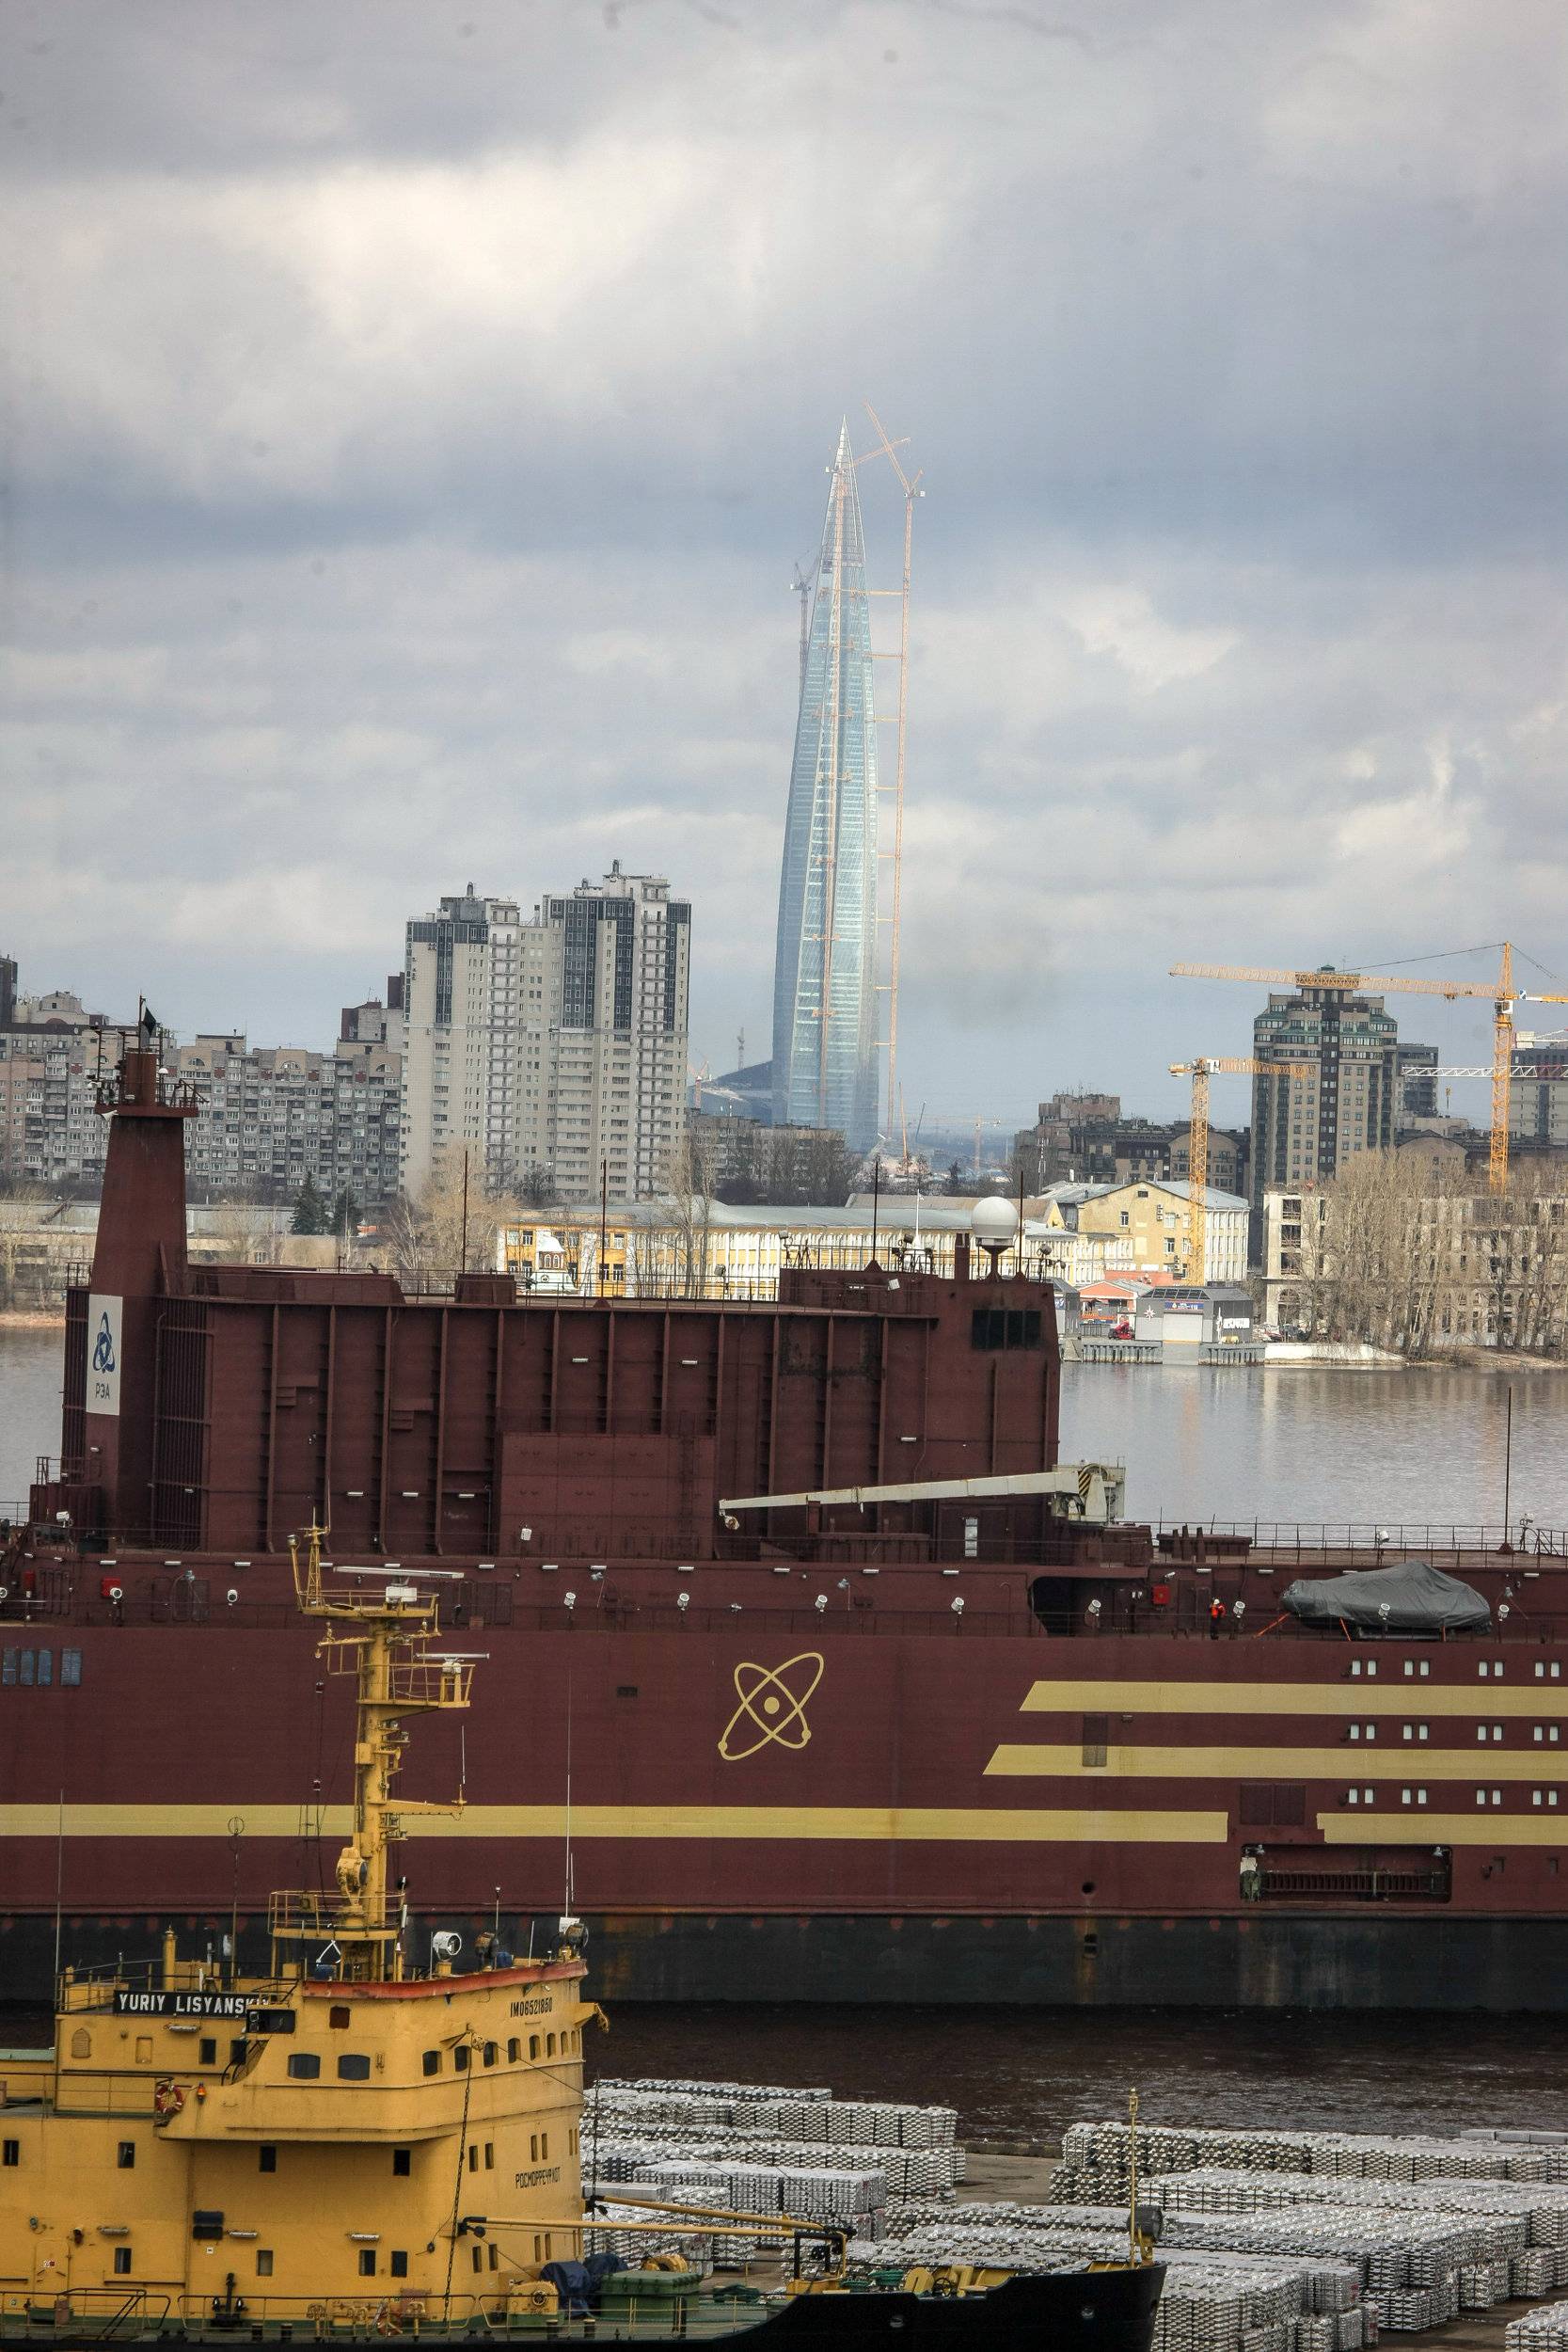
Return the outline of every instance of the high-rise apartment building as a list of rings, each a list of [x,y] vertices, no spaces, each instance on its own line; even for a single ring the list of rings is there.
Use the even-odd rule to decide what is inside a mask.
[[[1437,1080],[1440,1055],[1437,1046],[1402,1041],[1397,1047],[1398,1099],[1396,1104],[1396,1124],[1402,1120],[1430,1120],[1438,1117]]]
[[[1264,1189],[1328,1180],[1347,1157],[1361,1150],[1389,1148],[1393,1142],[1398,1095],[1398,1041],[1396,1025],[1380,997],[1355,994],[1335,986],[1313,987],[1309,981],[1296,993],[1271,994],[1267,1008],[1254,1021],[1254,1057],[1311,1065],[1308,1077],[1260,1074],[1254,1079],[1251,1178],[1252,1207],[1260,1212]]]
[[[341,1041],[329,1053],[303,1047],[251,1048],[243,1034],[203,1034],[169,1053],[169,1067],[196,1094],[198,1107],[186,1134],[187,1185],[193,1200],[243,1198],[286,1202],[295,1200],[308,1178],[328,1204],[346,1192],[359,1212],[379,1207],[396,1196],[400,1180],[402,1102],[400,1057],[386,1047]]]
[[[1568,1152],[1568,1034],[1559,1038],[1536,1040],[1514,1049],[1509,1094],[1509,1129],[1511,1136],[1521,1141],[1531,1141],[1549,1151]]]
[[[412,1192],[467,1150],[472,1176],[500,1190],[548,1175],[563,1200],[595,1197],[604,1172],[618,1198],[645,1198],[669,1182],[682,1139],[689,1025],[689,905],[673,898],[663,877],[624,875],[617,864],[604,881],[541,902],[525,921],[515,899],[475,895],[442,898],[438,913],[409,922],[403,992],[405,1062],[403,1182]]]
[[[878,1124],[877,920],[878,823],[873,663],[862,516],[852,453],[845,425],[833,464],[802,679],[784,844],[776,947],[772,1065],[774,1123],[838,1128],[858,1152],[875,1144]]]

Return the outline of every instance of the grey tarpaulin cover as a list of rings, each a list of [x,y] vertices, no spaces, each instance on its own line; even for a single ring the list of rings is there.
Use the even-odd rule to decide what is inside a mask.
[[[1392,1632],[1418,1633],[1491,1628],[1491,1610],[1485,1598],[1469,1585],[1420,1560],[1407,1560],[1380,1569],[1348,1572],[1333,1578],[1294,1581],[1283,1594],[1283,1606],[1290,1613],[1308,1623],[1326,1625],[1339,1623]]]

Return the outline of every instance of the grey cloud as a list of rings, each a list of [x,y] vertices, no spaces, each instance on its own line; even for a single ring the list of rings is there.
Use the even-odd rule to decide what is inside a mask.
[[[696,900],[698,1054],[764,1036],[794,679],[790,560],[814,540],[835,422],[868,392],[927,471],[917,548],[903,1059],[911,1088],[1013,1098],[1089,1073],[1084,1039],[1128,1085],[1152,1088],[1198,1026],[1218,1051],[1244,1026],[1244,993],[1191,1006],[1163,966],[1220,944],[1250,958],[1422,949],[1512,930],[1561,961],[1563,166],[1560,11],[1384,0],[1268,12],[1229,0],[1131,0],[1118,13],[987,5],[632,6],[169,6],[57,0],[4,18],[19,343],[6,446],[12,812],[7,934],[29,974],[126,1002],[144,985],[181,1018],[313,1037],[398,955],[404,915],[468,875],[533,895],[610,857],[667,866]],[[864,480],[874,569],[893,580],[899,504],[875,469]]]

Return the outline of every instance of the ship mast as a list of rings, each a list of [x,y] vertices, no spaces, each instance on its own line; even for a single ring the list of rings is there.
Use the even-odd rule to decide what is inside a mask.
[[[289,1537],[296,1597],[303,1613],[325,1623],[317,1652],[330,1672],[356,1677],[355,1801],[352,1836],[336,1859],[336,1892],[287,1891],[273,1895],[269,1915],[275,1974],[286,1974],[287,1947],[321,1941],[311,1973],[360,1981],[401,1980],[404,1973],[402,1892],[388,1884],[390,1849],[406,1836],[403,1820],[413,1814],[458,1814],[464,1807],[462,1793],[451,1802],[394,1801],[391,1789],[407,1742],[402,1720],[410,1714],[468,1708],[474,1661],[431,1648],[439,1632],[439,1597],[393,1576],[380,1588],[328,1585],[321,1548],[325,1530],[311,1522],[303,1557],[296,1537]],[[296,1949],[293,1968],[303,1971],[305,1956]]]

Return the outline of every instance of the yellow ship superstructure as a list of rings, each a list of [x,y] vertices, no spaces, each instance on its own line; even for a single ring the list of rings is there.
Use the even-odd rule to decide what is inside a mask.
[[[599,2013],[583,1996],[579,1931],[568,1919],[549,1958],[515,1963],[487,1940],[484,1968],[461,1971],[439,1937],[427,1954],[409,1951],[401,1889],[389,1875],[403,1813],[444,1808],[394,1804],[391,1792],[410,1714],[466,1706],[473,1661],[440,1648],[437,1601],[413,1581],[332,1579],[315,1529],[295,1575],[301,1607],[325,1623],[321,1654],[356,1680],[355,1824],[328,1893],[285,1893],[273,1899],[273,1974],[243,1980],[177,1953],[172,1933],[148,1966],[60,1979],[52,2050],[0,2053],[0,2313],[90,2323],[168,2318],[397,2327],[506,2311],[543,2264],[578,2254],[580,2234],[562,2220],[581,2211],[578,2139],[584,2026]],[[489,2206],[518,2217],[501,2238],[461,2231],[462,2216]]]

